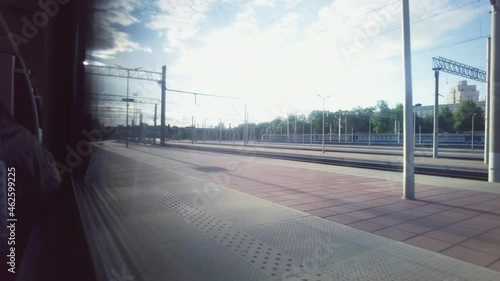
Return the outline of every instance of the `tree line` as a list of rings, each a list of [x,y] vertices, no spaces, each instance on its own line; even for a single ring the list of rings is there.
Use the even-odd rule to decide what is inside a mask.
[[[339,110],[335,112],[325,111],[325,134],[338,134],[340,121],[341,133],[356,134],[368,133],[370,131],[375,134],[393,134],[404,130],[403,114],[404,108],[400,103],[391,108],[386,101],[379,101],[376,106],[370,107],[357,107],[350,110]],[[250,132],[258,139],[265,134],[287,134],[287,125],[290,134],[322,134],[323,110],[314,110],[307,115],[303,114],[290,114],[286,117],[277,117],[271,121],[258,123],[252,123],[248,124]],[[474,131],[484,131],[484,112],[481,107],[476,104],[472,101],[463,101],[454,113],[448,106],[440,106],[439,115],[439,133],[459,133],[470,132],[472,129],[472,120],[474,115]],[[434,116],[432,114],[424,116],[415,116],[415,128],[417,134],[420,130],[423,133],[433,133],[433,128]],[[243,123],[236,128],[239,136],[243,136],[244,126]]]

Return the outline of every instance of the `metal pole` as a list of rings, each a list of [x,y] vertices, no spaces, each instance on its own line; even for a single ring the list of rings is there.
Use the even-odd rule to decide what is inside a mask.
[[[294,141],[296,145],[297,143],[297,111],[295,117],[294,136]]]
[[[192,116],[192,128],[191,132],[192,144],[194,144],[194,116]]]
[[[126,148],[128,148],[128,137],[129,133],[128,122],[129,116],[128,118],[129,100],[129,86],[130,70],[127,70],[127,95],[126,112]]]
[[[325,116],[325,99],[323,99],[323,113],[322,130],[322,153],[324,153],[324,138]]]
[[[332,141],[332,124],[330,124],[330,132],[329,130],[330,138],[330,144]]]
[[[495,134],[500,132],[500,107],[500,54],[498,54],[498,45],[500,38],[500,25],[499,13],[500,4],[495,1],[492,7],[492,27],[491,31],[492,36],[491,45],[491,71],[490,78],[491,76],[490,87],[490,108],[489,117],[490,123],[489,146],[489,182],[500,182],[500,138]]]
[[[370,147],[371,145],[371,117],[369,120],[369,134],[368,143]]]
[[[413,127],[411,115],[413,110],[412,83],[411,58],[411,48],[410,25],[409,0],[402,0],[402,3],[403,47],[404,80],[405,90],[404,121],[404,145],[403,150],[404,158],[403,181],[404,179],[403,188],[403,199],[415,199],[415,194],[414,162],[414,151],[412,146],[413,140],[413,134],[411,131]]]
[[[330,97],[329,96],[325,97],[322,97],[322,96],[318,94],[318,98],[319,96],[323,101],[323,113],[322,130],[322,153],[324,153],[324,147],[325,129],[325,100]]]
[[[287,136],[286,139],[287,137],[287,144],[289,144],[289,116],[287,113],[287,128],[286,132]]]
[[[244,130],[243,134],[243,138],[244,146],[246,146],[247,142],[247,107],[245,104],[244,121],[244,126],[243,130]]]
[[[310,146],[312,147],[313,132],[312,127],[313,123],[312,125],[312,117],[310,120],[311,124],[310,135]]]
[[[352,144],[354,140],[353,127],[351,127],[351,142]]]
[[[305,127],[305,123],[303,123],[303,135],[302,133],[303,137],[303,143],[302,141],[303,145],[305,141],[305,134],[304,136],[305,132],[305,129],[304,131]]]
[[[157,104],[155,104],[154,118],[154,122],[155,132],[156,134],[157,120]]]
[[[342,122],[341,115],[340,113],[339,120],[339,131],[338,136],[339,136],[338,138],[340,144],[341,141],[341,124]]]
[[[161,140],[160,141],[161,145],[165,145],[165,128],[166,108],[166,66],[162,66],[162,79],[161,84],[162,82],[161,101],[161,121],[160,136]]]
[[[472,116],[472,128],[471,143],[471,149],[474,150],[474,123],[476,114],[475,112]]]
[[[438,135],[439,127],[439,107],[438,103],[439,89],[439,70],[435,70],[435,92],[434,113],[434,119],[433,140],[433,158],[437,158],[439,157],[438,152],[438,141],[439,133]]]
[[[484,164],[488,164],[489,160],[489,126],[490,96],[490,78],[491,56],[491,38],[490,36],[487,40],[487,63],[486,74],[487,72],[486,79],[487,80],[486,87],[485,110],[485,127],[484,132],[485,130],[484,139]]]
[[[345,141],[347,144],[348,140],[347,130],[348,126],[347,127],[348,122],[347,124],[348,119],[348,115],[346,115],[345,122]]]
[[[222,142],[222,119],[220,119],[219,130],[219,141]]]
[[[400,142],[400,121],[397,121],[397,135],[398,145]]]
[[[421,125],[419,125],[419,144],[421,144]]]
[[[416,116],[414,107],[412,107],[413,111],[413,124],[414,122],[413,129],[413,134],[414,138],[413,147],[415,151],[416,141]]]

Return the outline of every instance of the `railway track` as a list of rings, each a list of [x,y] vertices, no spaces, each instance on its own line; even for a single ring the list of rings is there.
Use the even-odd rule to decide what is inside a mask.
[[[402,146],[400,147],[385,147],[382,149],[371,149],[367,146],[360,146],[355,150],[348,150],[350,148],[341,146],[335,147],[325,145],[325,152],[348,153],[356,153],[376,155],[382,155],[403,156]],[[451,154],[445,151],[441,150],[440,154],[440,158],[446,159],[465,160],[483,160],[483,154],[474,155],[468,151],[462,151],[465,153],[459,154]],[[321,147],[297,146],[292,147],[288,146],[262,144],[256,145],[252,144],[248,144],[247,147],[264,148],[286,150],[290,149],[306,151],[321,151]],[[419,157],[432,158],[432,150],[424,151],[417,149],[414,156]],[[222,143],[210,142],[202,144],[212,145],[215,147],[221,147],[228,146],[228,143]],[[234,146],[243,147],[241,143]]]
[[[339,158],[314,156],[306,156],[294,154],[259,151],[252,150],[252,151],[236,149],[231,149],[219,147],[191,146],[168,143],[164,146],[169,147],[202,151],[247,156],[254,156],[266,158],[295,161],[328,165],[344,166],[348,167],[368,169],[388,171],[401,172],[403,171],[403,165],[399,163],[395,163],[371,161]],[[453,178],[483,181],[488,181],[488,175],[486,171],[482,171],[478,169],[456,169],[433,167],[428,167],[417,165],[415,165],[415,174]]]

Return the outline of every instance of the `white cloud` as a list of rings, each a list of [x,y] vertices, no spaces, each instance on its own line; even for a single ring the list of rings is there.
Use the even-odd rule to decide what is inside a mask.
[[[254,0],[253,2],[253,6],[254,5],[258,7],[271,6],[275,6],[275,0]]]
[[[117,26],[126,27],[139,22],[132,14],[138,2],[134,0],[120,0],[116,1],[96,1],[95,11],[93,15],[93,38],[91,38],[89,46],[90,52],[90,56],[101,59],[112,59],[117,54],[123,52],[143,51],[148,52],[153,51],[149,48],[140,46],[140,44],[131,40],[129,34],[118,30]]]
[[[182,49],[185,47],[185,41],[193,38],[198,35],[201,23],[206,17],[205,13],[211,10],[211,9],[216,2],[216,0],[159,0],[157,4],[159,9],[159,13],[153,16],[147,26],[149,28],[161,31],[165,31],[167,40],[166,45],[167,45],[166,49],[173,49],[171,48]]]
[[[270,25],[260,26],[253,8],[248,7],[236,16],[236,21],[230,26],[220,29],[200,38],[203,46],[186,48],[179,54],[178,59],[169,71],[178,77],[170,82],[177,87],[196,91],[240,97],[238,105],[247,104],[264,120],[275,117],[273,113],[278,109],[319,108],[320,101],[315,94],[332,95],[326,109],[345,109],[357,106],[372,106],[380,99],[398,101],[400,97],[401,64],[399,59],[368,63],[401,54],[400,5],[392,5],[367,15],[361,15],[395,1],[385,0],[364,1],[360,0],[336,0],[333,4],[317,10],[317,21],[305,22],[304,12],[298,8],[279,17]],[[413,49],[417,50],[434,46],[444,38],[453,34],[474,19],[476,12],[474,8],[466,7],[412,25]],[[437,4],[430,0],[412,1],[412,22],[448,10],[456,4],[450,0],[441,1]],[[228,101],[206,99],[212,110],[204,112],[206,116],[211,114],[215,116],[226,110]],[[341,47],[350,45],[357,47],[352,61],[347,60]],[[356,42],[359,31],[371,37],[360,42]],[[391,28],[397,30],[383,33]]]

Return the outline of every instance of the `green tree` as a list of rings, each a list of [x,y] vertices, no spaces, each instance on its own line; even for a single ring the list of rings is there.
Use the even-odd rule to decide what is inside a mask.
[[[447,132],[449,133],[454,132],[454,115],[452,111],[450,110],[448,106],[447,106],[440,108],[439,119],[439,132]]]
[[[380,134],[389,133],[393,132],[394,117],[395,118],[393,110],[391,109],[386,101],[378,101],[376,106],[374,115],[372,119],[372,128],[374,133]]]
[[[475,113],[475,117],[474,128],[476,130],[484,128],[484,113],[481,107],[477,106],[473,101],[467,100],[468,101],[463,101],[457,109],[454,115],[454,125],[456,130],[460,132],[466,132],[471,131],[472,127],[472,118]]]
[[[426,134],[430,134],[434,132],[434,116],[432,115],[427,115],[423,118],[422,123],[422,133]]]

